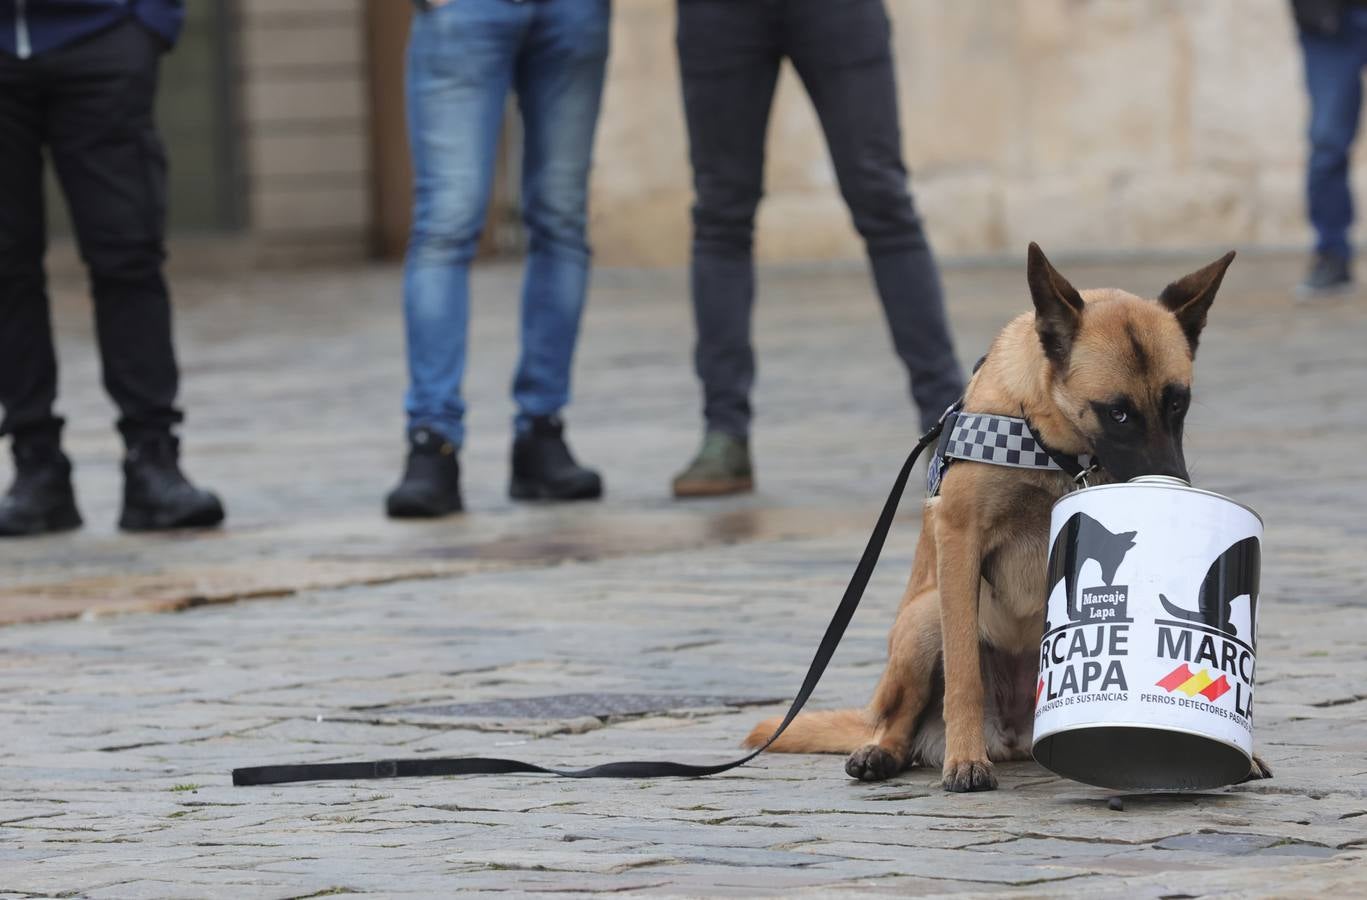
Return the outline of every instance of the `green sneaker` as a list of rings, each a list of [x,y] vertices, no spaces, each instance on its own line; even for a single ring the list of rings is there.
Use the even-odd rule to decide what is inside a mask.
[[[720,432],[709,432],[705,436],[701,449],[689,466],[673,480],[673,494],[677,498],[717,496],[748,492],[753,490],[754,483],[748,441]]]

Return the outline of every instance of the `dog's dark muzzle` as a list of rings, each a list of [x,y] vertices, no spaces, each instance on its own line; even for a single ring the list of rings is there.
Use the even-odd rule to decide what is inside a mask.
[[[1136,446],[1130,444],[1103,442],[1097,448],[1097,453],[1105,470],[1117,481],[1128,481],[1136,477],[1151,475],[1174,477],[1190,482],[1189,475],[1182,448],[1176,441],[1165,441],[1158,445]]]

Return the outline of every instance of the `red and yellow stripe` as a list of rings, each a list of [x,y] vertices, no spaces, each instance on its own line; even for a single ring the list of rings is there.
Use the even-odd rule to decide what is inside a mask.
[[[1155,684],[1169,692],[1180,692],[1191,698],[1199,694],[1212,702],[1231,689],[1225,674],[1221,674],[1218,679],[1212,678],[1208,670],[1203,668],[1198,672],[1193,672],[1188,664],[1184,663]]]

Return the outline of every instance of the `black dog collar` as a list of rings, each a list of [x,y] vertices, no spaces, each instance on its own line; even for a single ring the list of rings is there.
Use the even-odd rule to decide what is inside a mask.
[[[1074,481],[1086,486],[1086,477],[1100,468],[1099,460],[1095,457],[1087,455],[1075,456],[1063,454],[1048,445],[1028,419],[1023,419],[1038,447],[1043,450],[1057,467],[1072,477]]]

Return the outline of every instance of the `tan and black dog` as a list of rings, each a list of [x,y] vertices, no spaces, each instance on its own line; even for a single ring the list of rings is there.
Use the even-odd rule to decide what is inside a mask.
[[[943,786],[950,791],[987,790],[997,786],[992,761],[1026,759],[1030,753],[1039,643],[1043,628],[1051,505],[1074,486],[1065,473],[960,462],[946,469],[939,496],[927,501],[912,573],[889,638],[889,662],[867,709],[803,713],[770,749],[780,752],[850,753],[845,771],[862,780],[884,780],[913,765],[943,766]],[[1096,456],[1103,467],[1094,484],[1152,474],[1188,478],[1182,444],[1183,423],[1190,400],[1194,355],[1207,315],[1234,252],[1170,284],[1154,302],[1113,288],[1079,292],[1053,268],[1037,245],[1029,245],[1027,279],[1035,310],[1017,317],[998,336],[965,393],[964,411],[1026,418],[1046,445],[1062,454]],[[758,747],[775,731],[778,718],[758,724],[744,743]],[[1266,777],[1266,767],[1256,761],[1250,777]]]

